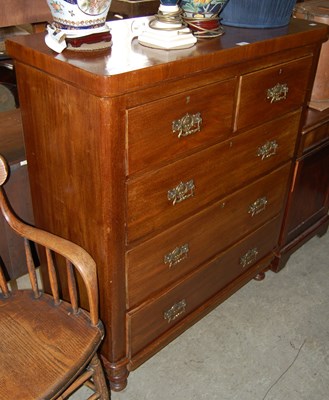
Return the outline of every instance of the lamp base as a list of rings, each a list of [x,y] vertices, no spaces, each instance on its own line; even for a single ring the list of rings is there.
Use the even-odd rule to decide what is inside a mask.
[[[175,31],[156,31],[151,28],[149,28],[141,34],[138,38],[139,43],[147,47],[162,49],[183,49],[188,48],[193,46],[197,41],[196,37],[194,37],[189,28],[183,28],[179,30]]]
[[[170,50],[173,49],[183,49],[191,47],[195,44],[197,40],[194,36],[191,31],[182,20],[181,12],[178,6],[166,6],[160,5],[158,13],[154,18],[150,20],[148,27],[139,35],[138,40],[140,44],[147,47]]]

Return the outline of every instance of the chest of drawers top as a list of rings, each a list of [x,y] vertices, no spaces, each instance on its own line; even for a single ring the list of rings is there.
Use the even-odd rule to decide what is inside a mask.
[[[61,54],[56,54],[45,45],[43,32],[38,35],[17,37],[7,42],[7,49],[9,53],[14,55],[17,61],[21,61],[56,76],[60,73],[62,79],[98,96],[114,96],[135,91],[142,88],[153,87],[161,83],[167,83],[171,80],[197,74],[202,71],[221,68],[225,79],[225,68],[240,65],[244,60],[244,73],[248,68],[248,61],[286,51],[325,41],[328,35],[328,26],[319,24],[310,24],[306,21],[294,19],[288,26],[274,29],[245,29],[229,27],[225,27],[225,34],[221,37],[214,40],[200,41],[194,46],[188,49],[168,51],[143,47],[138,42],[135,32],[137,27],[148,23],[149,17],[142,18],[114,21],[110,23],[113,40],[113,45],[110,50],[80,54],[72,51],[65,51]],[[267,61],[271,66],[271,60]],[[237,70],[236,75],[241,71]],[[249,68],[254,69],[254,65]]]

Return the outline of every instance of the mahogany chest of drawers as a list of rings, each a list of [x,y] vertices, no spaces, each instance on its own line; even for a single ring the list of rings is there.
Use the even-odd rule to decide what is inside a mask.
[[[295,20],[286,28],[262,30],[227,28],[224,36],[207,41],[201,41],[187,50],[164,51],[142,47],[132,35],[132,23],[139,24],[148,19],[116,21],[112,23],[113,48],[105,52],[79,54],[67,51],[57,55],[45,46],[43,33],[8,41],[8,51],[15,59],[35,217],[37,225],[77,242],[91,253],[98,265],[101,315],[107,331],[102,353],[113,390],[121,390],[126,385],[128,372],[134,369],[251,279],[261,275],[269,266],[277,248],[299,134],[314,76],[321,43],[327,39],[328,27]]]

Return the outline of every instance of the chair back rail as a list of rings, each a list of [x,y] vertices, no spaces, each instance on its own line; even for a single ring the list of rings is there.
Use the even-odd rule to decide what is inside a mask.
[[[26,224],[17,217],[9,204],[2,186],[5,182],[8,176],[8,166],[4,158],[0,154],[0,208],[7,222],[14,231],[19,235],[25,238],[25,243],[26,255],[31,285],[35,296],[39,297],[39,290],[35,271],[35,267],[29,241],[33,242],[44,247],[46,251],[47,266],[51,284],[52,294],[56,302],[59,302],[59,295],[58,284],[56,276],[56,270],[53,257],[53,253],[57,253],[66,259],[69,291],[70,299],[73,311],[78,311],[78,303],[77,288],[75,280],[73,266],[79,273],[85,285],[89,304],[90,317],[92,324],[96,325],[99,319],[98,308],[98,291],[96,265],[93,259],[86,251],[76,244],[45,231]],[[3,283],[4,277],[0,277],[1,289],[5,295],[7,292]]]
[[[5,298],[9,296],[9,291],[8,287],[3,271],[1,267],[0,268],[0,288]]]

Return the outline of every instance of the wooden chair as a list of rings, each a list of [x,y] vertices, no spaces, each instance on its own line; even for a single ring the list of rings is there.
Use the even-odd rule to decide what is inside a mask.
[[[98,315],[98,294],[96,268],[94,261],[87,252],[77,245],[54,235],[26,224],[18,219],[10,207],[2,186],[8,177],[8,167],[3,157],[0,155],[0,205],[2,213],[13,230],[24,238],[31,290],[10,290],[0,266],[0,399],[12,400],[65,399],[84,383],[95,391],[89,399],[109,399],[109,393],[100,361],[97,355],[97,350],[102,340],[104,333],[103,327]],[[51,285],[52,295],[45,294],[39,289],[31,246],[31,241],[44,247],[47,268]],[[65,258],[70,302],[60,299],[56,270],[56,253]],[[80,275],[86,289],[90,313],[79,308],[75,272]]]

